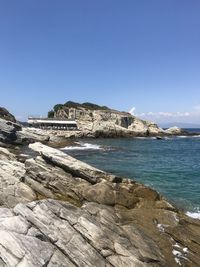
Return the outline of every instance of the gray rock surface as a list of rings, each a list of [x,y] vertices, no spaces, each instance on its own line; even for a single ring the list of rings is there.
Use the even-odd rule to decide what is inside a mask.
[[[67,203],[53,200],[44,200],[37,202],[33,202],[29,204],[19,204],[12,210],[4,209],[0,209],[0,257],[5,266],[27,266],[31,267],[50,266],[80,266],[84,267],[103,266],[117,266],[121,267],[126,266],[166,266],[163,258],[156,244],[143,233],[130,226],[129,230],[137,235],[136,239],[133,233],[130,237],[125,225],[120,224],[112,208],[94,203],[89,204],[79,208]]]
[[[111,180],[116,178],[114,177],[116,176],[110,175],[87,164],[72,157],[61,151],[60,150],[49,147],[37,142],[38,143],[30,144],[29,147],[35,151],[40,153],[42,157],[47,159],[57,166],[61,167],[61,168],[70,173],[74,176],[80,177],[84,179],[89,181],[91,183],[95,183],[101,180],[102,179],[107,179]]]
[[[36,196],[33,190],[28,186],[25,183],[21,182],[22,177],[24,176],[25,172],[24,164],[21,163],[16,161],[10,161],[0,160],[0,205],[2,205],[8,207],[13,207],[18,203],[22,203],[32,201],[36,199]]]
[[[16,120],[14,116],[5,108],[4,107],[0,107],[0,118],[8,121],[15,122],[16,122]]]
[[[0,147],[0,160],[5,160],[3,161],[12,160],[10,161],[16,160],[16,156],[12,153],[6,148]]]
[[[44,130],[34,129],[26,127],[22,127],[20,124],[9,121],[2,119],[0,119],[0,141],[1,143],[10,144],[22,145],[32,143],[37,141],[38,142],[42,142],[46,143],[49,141],[50,137],[48,132]]]
[[[0,142],[7,143],[14,143],[17,139],[17,134],[16,136],[17,131],[21,130],[21,126],[19,124],[4,120],[5,119],[0,119]]]
[[[22,130],[17,132],[17,140],[18,142],[23,144],[27,143],[40,142],[45,142],[49,141],[50,137],[49,136],[48,131],[38,129],[34,128],[23,127]]]
[[[75,159],[56,149],[51,148],[40,143],[28,145],[37,152],[36,156],[25,160],[25,164],[18,162],[17,157],[7,150],[0,148],[0,157],[4,157],[0,162],[0,208],[0,266],[13,267],[60,266],[97,266],[118,267],[129,266],[174,267],[178,266],[193,267],[199,266],[200,258],[200,222],[190,218],[180,212],[153,190],[128,179],[123,179],[104,172]]]

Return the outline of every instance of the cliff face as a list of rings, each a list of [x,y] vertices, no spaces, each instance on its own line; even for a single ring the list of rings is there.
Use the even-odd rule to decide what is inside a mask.
[[[104,107],[97,106],[92,104],[88,105],[82,104],[70,105],[68,101],[65,105],[55,105],[53,113],[50,114],[55,117],[60,118],[77,119],[79,129],[87,133],[91,133],[97,136],[116,136],[149,135],[157,135],[165,132],[155,124],[150,122],[144,121],[137,118],[129,113],[125,112],[121,112]]]

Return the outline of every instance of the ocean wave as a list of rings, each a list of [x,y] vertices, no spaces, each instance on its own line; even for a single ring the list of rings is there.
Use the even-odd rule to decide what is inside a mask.
[[[68,146],[61,149],[63,150],[103,150],[103,149],[100,145],[87,143],[75,142],[79,145],[77,146]]]
[[[200,211],[194,212],[188,212],[190,211],[186,212],[186,216],[187,215],[192,218],[195,219],[199,219],[200,221]]]

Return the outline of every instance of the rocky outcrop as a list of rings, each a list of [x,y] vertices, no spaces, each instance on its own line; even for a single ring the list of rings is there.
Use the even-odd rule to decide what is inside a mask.
[[[31,188],[21,181],[25,173],[24,163],[23,165],[22,163],[15,161],[10,161],[0,160],[0,205],[8,207],[13,207],[18,203],[26,203],[31,201],[36,200],[36,196],[34,192]]]
[[[15,122],[16,122],[16,120],[14,116],[5,108],[4,107],[0,107],[0,118],[8,121]]]
[[[36,154],[23,163],[19,163],[16,156],[9,151],[4,149],[0,150],[0,154],[4,160],[0,162],[0,194],[1,198],[0,219],[0,266],[36,266],[114,266],[118,267],[125,266],[155,266],[171,267],[179,266],[192,267],[199,266],[200,258],[200,222],[190,218],[180,212],[163,198],[155,191],[128,179],[124,179],[104,172],[73,158],[58,150],[39,143],[28,145]]]
[[[63,105],[57,105],[54,107],[54,111],[51,111],[51,116],[61,118],[76,119],[78,123],[78,128],[86,135],[92,135],[96,137],[102,136],[105,137],[130,136],[145,135],[143,136],[163,134],[165,132],[155,124],[150,122],[144,121],[137,118],[129,113],[125,112],[121,112],[104,107],[88,103],[80,104],[78,103],[68,102]]]
[[[47,142],[50,140],[50,136],[49,136],[47,131],[42,130],[38,129],[34,129],[25,127],[22,127],[20,124],[9,121],[2,119],[0,119],[0,142],[6,144],[12,144],[23,145],[35,142]]]
[[[92,266],[121,266],[119,267],[128,266],[167,266],[157,245],[141,231],[137,230],[132,225],[128,228],[118,222],[119,220],[112,208],[94,203],[85,204],[82,208],[78,208],[70,204],[53,200],[44,200],[37,202],[33,202],[29,204],[19,204],[12,210],[0,209],[0,231],[1,235],[0,244],[0,253],[2,261],[6,266],[27,266],[31,267],[50,266]],[[134,233],[129,236],[130,232]]]
[[[165,133],[171,135],[176,135],[187,134],[186,131],[185,131],[182,129],[176,126],[172,127],[171,127],[165,130]]]
[[[17,132],[17,142],[23,144],[27,144],[35,142],[44,142],[44,143],[49,141],[50,137],[48,131],[43,130],[34,128],[23,127],[22,130]]]
[[[17,139],[17,131],[21,130],[21,126],[19,124],[11,122],[12,121],[7,121],[3,119],[0,119],[0,142],[7,143],[14,143]]]

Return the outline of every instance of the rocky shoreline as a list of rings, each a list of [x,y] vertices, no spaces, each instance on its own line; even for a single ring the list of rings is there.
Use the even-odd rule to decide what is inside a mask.
[[[184,213],[180,212],[155,191],[132,180],[115,176],[104,172],[71,157],[59,150],[39,143],[33,143],[28,147],[36,153],[34,157],[27,158],[24,163],[17,161],[17,156],[5,148],[1,148],[0,153],[1,162],[0,173],[1,188],[0,201],[1,205],[0,212],[0,266],[144,266],[199,266],[200,258],[200,221],[189,218]]]
[[[117,267],[134,266],[140,267],[153,266],[171,267],[176,266],[200,266],[200,221],[190,218],[167,201],[155,191],[128,178],[120,177],[101,171],[62,152],[58,147],[71,144],[71,139],[58,132],[56,136],[53,131],[25,128],[16,123],[0,119],[0,266],[18,267],[59,266],[113,266]]]

